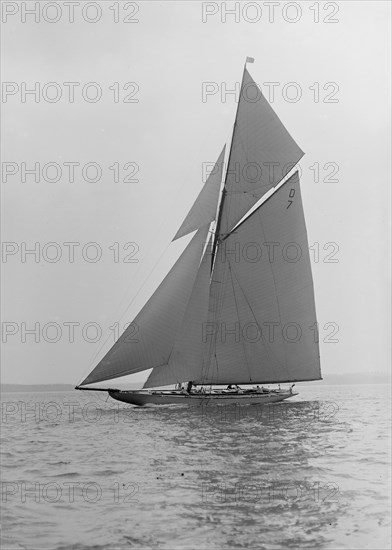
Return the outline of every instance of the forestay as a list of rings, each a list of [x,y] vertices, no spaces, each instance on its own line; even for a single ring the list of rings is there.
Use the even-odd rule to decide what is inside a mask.
[[[167,363],[186,309],[195,281],[207,236],[209,225],[199,229],[171,270],[128,328],[94,369],[81,384],[82,385],[103,381],[149,369]]]

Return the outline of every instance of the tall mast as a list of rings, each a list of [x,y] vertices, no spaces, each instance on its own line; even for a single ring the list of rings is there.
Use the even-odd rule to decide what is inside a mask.
[[[253,59],[247,57],[244,65],[242,78],[240,88],[239,96],[237,104],[235,119],[233,127],[232,135],[225,177],[225,180],[222,191],[219,205],[218,216],[216,225],[211,258],[211,273],[213,268],[217,247],[219,243],[219,235],[224,204],[227,193],[226,188],[227,177],[228,173],[228,169],[230,162],[232,151],[233,142],[234,134],[236,128],[239,106],[241,98],[241,94],[243,85],[246,66],[247,62],[253,62]]]

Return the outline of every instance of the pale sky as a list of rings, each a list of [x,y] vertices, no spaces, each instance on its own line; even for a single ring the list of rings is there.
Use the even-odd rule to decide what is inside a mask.
[[[264,83],[277,82],[272,106],[306,155],[301,161],[301,186],[310,246],[319,250],[319,261],[312,261],[317,313],[320,328],[331,322],[339,327],[335,343],[322,342],[330,332],[321,328],[320,354],[323,374],[389,372],[390,328],[389,258],[390,180],[390,1],[360,1],[338,2],[298,2],[301,12],[282,1],[275,9],[273,21],[269,21],[268,2],[248,3],[250,7],[236,16],[222,13],[222,2],[138,2],[138,13],[132,14],[132,3],[98,2],[103,15],[95,24],[84,20],[95,16],[94,7],[84,15],[76,5],[73,23],[69,22],[68,8],[39,14],[40,21],[21,13],[21,3],[9,2],[3,26],[3,77],[9,94],[3,97],[2,201],[3,279],[2,319],[3,323],[2,383],[76,383],[90,371],[114,341],[110,325],[129,322],[158,284],[185,243],[168,246],[202,185],[202,163],[215,161],[225,141],[230,137],[236,106],[233,94],[222,102],[221,91],[240,81],[246,55],[256,59],[248,69],[267,97],[271,87]],[[115,182],[113,164],[137,163],[137,182]],[[85,182],[81,168],[90,162],[99,164],[103,173],[99,182]],[[85,342],[82,331],[86,323],[98,323],[103,335],[97,343]],[[96,242],[103,255],[95,264],[83,258],[81,250],[88,242]],[[92,81],[103,97],[95,103],[83,99],[82,87]],[[136,242],[138,263],[114,262],[117,242],[121,261],[133,250],[123,245]],[[54,175],[42,169],[48,163],[57,163],[63,170],[59,182],[44,181]],[[21,176],[23,162],[28,169],[38,162],[41,170],[36,183],[32,175]],[[56,323],[62,329],[57,342],[50,343],[54,329],[45,334],[46,323]],[[202,83],[210,82],[219,92],[202,100]],[[38,262],[31,254],[23,258],[22,247],[32,248],[39,242]],[[131,306],[126,309],[159,258],[163,257]],[[67,163],[77,163],[74,182],[69,182]],[[69,101],[67,82],[76,82],[74,103]],[[38,324],[38,342],[23,330]],[[39,82],[39,97],[22,94]],[[69,262],[69,242],[76,242],[74,263]],[[56,264],[47,260],[58,250],[62,256]],[[118,6],[120,23],[114,23],[113,4]],[[335,249],[336,264],[324,262]],[[297,89],[302,92],[298,101],[288,101]],[[59,89],[62,95],[58,102],[48,101]],[[133,92],[138,103],[122,101]],[[320,168],[320,181],[315,182],[315,162]],[[71,343],[69,323],[77,323]],[[127,15],[139,22],[120,22]],[[113,100],[118,82],[119,102]],[[131,174],[133,164],[119,175]],[[329,175],[338,182],[323,181]],[[44,246],[55,241],[57,248]],[[54,24],[44,20],[58,17]],[[86,91],[93,96],[94,86]]]

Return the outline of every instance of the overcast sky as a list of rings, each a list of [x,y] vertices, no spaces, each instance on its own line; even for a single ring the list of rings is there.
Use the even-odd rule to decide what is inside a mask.
[[[34,16],[22,13],[21,3],[3,1],[3,80],[8,82],[3,100],[3,177],[2,181],[3,297],[3,383],[76,383],[92,369],[114,341],[114,323],[129,323],[162,278],[185,242],[168,245],[202,185],[202,163],[214,161],[230,135],[236,107],[234,95],[221,96],[224,85],[231,90],[240,79],[246,55],[256,59],[248,69],[267,97],[275,81],[273,107],[306,155],[300,162],[303,201],[313,259],[312,265],[321,342],[322,373],[389,372],[389,253],[390,155],[389,128],[390,2],[364,1],[282,3],[269,13],[268,2],[250,2],[235,15],[225,14],[221,2],[99,2],[100,13],[93,5],[84,12],[76,5],[72,24],[69,9],[61,3]],[[322,328],[328,323],[336,323],[338,342],[325,342],[332,330]],[[23,162],[28,169],[39,162],[38,181],[23,172]],[[101,181],[93,182],[96,173],[93,165],[81,172],[86,163],[96,163],[102,171]],[[23,255],[23,247],[32,248],[39,242],[38,256]],[[96,331],[91,322],[102,328],[102,338],[92,344]],[[52,162],[62,167],[62,176],[56,183],[56,166],[43,167]],[[202,97],[203,83],[209,82],[213,94]],[[23,332],[38,323],[38,338]],[[69,181],[69,163],[76,163],[74,181]],[[38,97],[23,92],[38,83]],[[139,181],[115,181],[116,166],[121,180],[127,175]],[[155,270],[129,307],[131,301],[155,265]],[[66,82],[75,82],[73,103]],[[89,261],[99,250],[103,256],[98,262]],[[73,263],[69,261],[71,242],[75,243]],[[74,323],[74,342],[70,336],[70,323]],[[48,261],[57,254],[62,254],[58,262]],[[233,9],[234,2],[226,2],[226,9]],[[97,92],[103,96],[93,103]]]

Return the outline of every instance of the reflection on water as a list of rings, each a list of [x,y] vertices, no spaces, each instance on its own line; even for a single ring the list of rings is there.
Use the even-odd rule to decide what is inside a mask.
[[[388,394],[383,386],[305,386],[293,400],[272,405],[216,406],[211,401],[198,408],[169,406],[163,407],[137,408],[113,401],[101,393],[6,394],[2,409],[3,465],[3,548],[113,548],[221,549],[226,548],[388,548],[389,493],[388,488]]]

